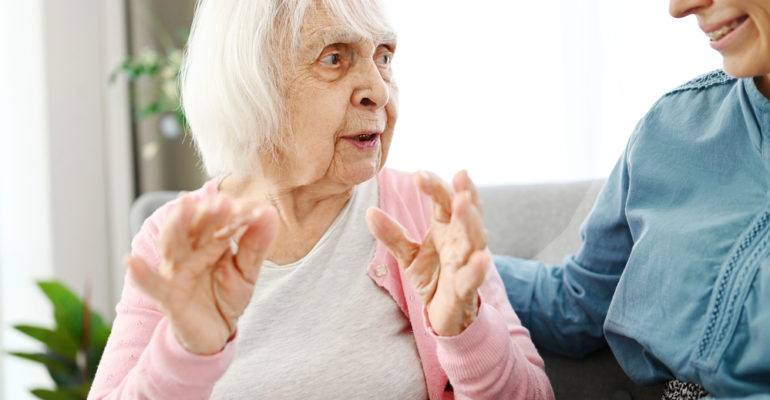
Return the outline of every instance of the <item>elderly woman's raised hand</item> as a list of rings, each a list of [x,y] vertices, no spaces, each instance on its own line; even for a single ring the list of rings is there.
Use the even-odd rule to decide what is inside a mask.
[[[457,174],[453,181],[454,196],[437,175],[424,172],[415,175],[415,184],[432,200],[431,228],[421,243],[410,239],[404,228],[379,209],[371,208],[367,214],[367,221],[373,235],[385,245],[404,270],[426,306],[431,326],[438,335],[452,336],[460,333],[475,320],[478,308],[478,297],[477,290],[484,280],[486,270],[492,258],[487,249],[487,235],[483,225],[480,203],[476,189],[465,171]]]
[[[181,197],[161,228],[158,245],[160,261],[159,271],[154,270],[140,257],[128,256],[125,261],[133,279],[141,290],[151,297],[169,321],[175,335],[182,345],[191,352],[199,354],[212,354],[221,350],[235,331],[237,320],[249,303],[261,265],[276,235],[278,227],[277,213],[272,206],[244,200],[234,200],[226,194],[219,194],[210,199],[198,201],[187,195]],[[235,253],[231,247],[231,237],[242,232]]]

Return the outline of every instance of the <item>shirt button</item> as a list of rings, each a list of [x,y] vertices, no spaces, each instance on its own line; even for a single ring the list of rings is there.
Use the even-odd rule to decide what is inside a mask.
[[[375,267],[375,275],[378,277],[382,277],[386,275],[387,273],[387,269],[385,265],[384,264],[380,264]]]

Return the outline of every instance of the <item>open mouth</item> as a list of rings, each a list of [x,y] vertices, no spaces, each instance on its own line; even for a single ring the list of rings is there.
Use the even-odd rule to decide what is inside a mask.
[[[749,16],[744,16],[735,20],[731,23],[711,32],[708,32],[707,35],[713,43],[714,42],[718,41],[727,35],[744,22]]]
[[[375,148],[379,145],[379,140],[380,132],[362,132],[360,133],[344,137],[342,138],[351,143],[360,150],[365,151]]]
[[[373,140],[377,137],[378,133],[369,133],[367,134],[361,134],[350,137],[353,140],[360,142],[368,142]]]

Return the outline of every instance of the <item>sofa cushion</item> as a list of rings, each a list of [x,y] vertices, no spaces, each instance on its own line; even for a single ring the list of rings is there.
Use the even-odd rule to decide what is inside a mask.
[[[558,265],[568,255],[578,250],[580,244],[579,227],[590,211],[603,183],[603,179],[577,182],[546,184],[495,186],[479,187],[479,193],[483,206],[485,224],[489,233],[489,248],[493,253],[537,260],[545,263]],[[557,399],[661,399],[662,386],[641,387],[633,383],[622,370],[608,347],[579,360],[572,359],[554,354],[544,350],[540,350],[546,364],[546,371],[552,383]]]

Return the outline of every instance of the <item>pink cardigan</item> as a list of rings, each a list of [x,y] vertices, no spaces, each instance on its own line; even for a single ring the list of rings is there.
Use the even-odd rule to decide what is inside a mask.
[[[554,395],[544,371],[543,362],[508,301],[503,284],[495,268],[490,264],[486,278],[479,290],[481,302],[477,319],[460,335],[452,337],[438,337],[430,328],[424,306],[392,256],[382,244],[378,242],[373,261],[368,265],[368,274],[375,283],[387,290],[409,319],[412,325],[430,399],[552,399]],[[163,315],[154,305],[130,280],[126,279],[121,300],[116,308],[117,316],[88,399],[207,399],[218,379],[224,374],[235,354],[235,341],[230,342],[220,353],[209,356],[199,356],[186,351],[173,336]],[[429,226],[429,200],[414,187],[410,174],[384,169],[378,176],[381,208],[401,223],[413,238],[422,238]],[[157,268],[159,264],[156,242],[160,227],[175,202],[170,202],[155,212],[144,224],[132,243],[133,253],[141,256]],[[201,198],[217,193],[217,182],[213,180],[191,194]]]

